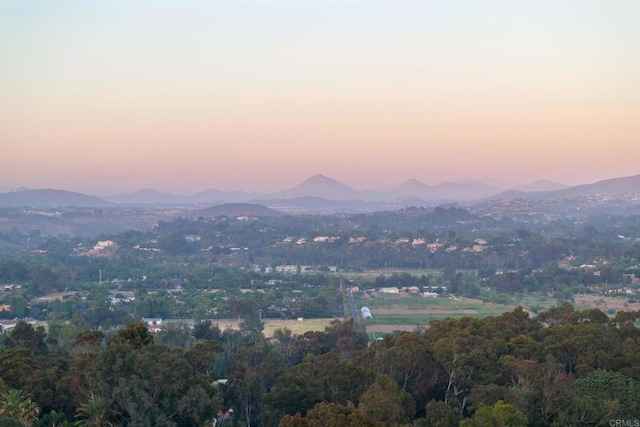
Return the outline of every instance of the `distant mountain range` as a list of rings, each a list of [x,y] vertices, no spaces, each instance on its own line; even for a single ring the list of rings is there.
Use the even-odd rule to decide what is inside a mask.
[[[529,192],[544,191],[548,191],[561,190],[569,187],[569,186],[562,184],[546,180],[539,180],[534,182],[527,184],[513,186],[511,189],[520,191]]]
[[[407,180],[387,190],[357,190],[319,173],[291,188],[269,194],[259,194],[211,189],[189,196],[183,196],[147,189],[101,198],[69,191],[46,189],[22,189],[0,194],[0,206],[11,207],[105,207],[121,205],[158,206],[189,206],[216,205],[234,203],[251,203],[292,212],[317,211],[329,206],[335,211],[342,209],[349,211],[396,208],[404,204],[431,206],[449,202],[470,203],[481,200],[522,198],[535,199],[550,199],[608,194],[640,193],[640,175],[605,180],[594,183],[570,187],[550,181],[537,181],[529,184],[506,188],[483,182],[446,182],[431,186],[414,179]],[[369,209],[360,209],[367,204]]]
[[[491,199],[513,199],[518,198],[540,200],[551,200],[564,198],[596,196],[601,195],[640,194],[640,174],[635,176],[616,178],[601,181],[591,184],[586,184],[549,191],[528,191],[510,190],[491,196]]]
[[[332,200],[388,201],[400,201],[408,199],[420,199],[426,202],[438,202],[471,201],[488,197],[503,192],[505,188],[479,182],[467,182],[463,183],[451,182],[444,182],[433,187],[414,179],[407,180],[386,191],[364,190],[355,190],[331,178],[319,174],[313,176],[292,188],[271,194],[269,198],[287,199],[312,196]],[[538,181],[522,187],[529,189],[525,191],[541,191],[552,189],[566,188],[567,186],[549,181]]]
[[[53,189],[23,189],[25,190],[14,191],[0,194],[0,206],[9,207],[105,207],[115,206],[115,204],[96,197],[80,193]]]

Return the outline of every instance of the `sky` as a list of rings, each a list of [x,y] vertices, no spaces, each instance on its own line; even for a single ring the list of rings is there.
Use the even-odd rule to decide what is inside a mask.
[[[289,188],[319,172],[355,188],[376,188],[414,178],[428,184],[486,179],[516,184],[546,179],[570,185],[640,174],[640,2],[635,0],[436,1],[380,0],[264,1],[120,0],[0,0],[0,188],[55,188],[105,195],[147,188],[190,195],[208,188],[265,192]]]

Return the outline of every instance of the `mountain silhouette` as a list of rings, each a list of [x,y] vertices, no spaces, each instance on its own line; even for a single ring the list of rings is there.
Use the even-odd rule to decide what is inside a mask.
[[[527,192],[542,191],[550,191],[561,190],[569,187],[567,185],[547,180],[540,180],[526,184],[517,185],[511,188],[513,190],[523,191]]]
[[[345,185],[338,181],[321,174],[318,174],[311,177],[294,187],[289,189],[280,191],[269,196],[280,199],[285,198],[291,198],[311,196],[334,200],[358,199],[361,195],[361,193]]]
[[[601,195],[632,194],[640,194],[640,174],[628,177],[614,178],[600,181],[590,184],[584,184],[553,191],[541,191],[527,192],[515,190],[506,191],[490,197],[492,199],[512,199],[517,198],[528,199],[549,200],[576,197],[585,197]]]
[[[404,197],[416,197],[420,198],[431,197],[432,195],[431,187],[415,179],[410,179],[403,182],[398,185],[390,190],[386,191],[385,193],[397,198]]]
[[[78,207],[105,207],[114,206],[114,204],[99,198],[80,193],[62,190],[50,189],[30,189],[28,190],[16,191],[0,194],[0,206],[13,207],[67,207],[71,206]]]

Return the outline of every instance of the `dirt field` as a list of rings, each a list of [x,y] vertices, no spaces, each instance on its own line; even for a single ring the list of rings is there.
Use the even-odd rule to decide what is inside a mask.
[[[415,331],[417,327],[416,325],[368,325],[366,329],[368,333],[374,332],[391,333],[398,331],[409,331],[407,332]]]
[[[265,324],[264,333],[265,337],[272,337],[275,330],[280,328],[284,329],[285,327],[291,330],[295,335],[301,335],[308,331],[323,331],[325,328],[333,319],[311,319],[302,321],[292,320],[284,320],[264,319],[263,322]],[[369,332],[393,333],[395,331],[414,331],[417,325],[367,325],[366,330]],[[212,321],[213,325],[217,323],[223,331],[225,328],[237,329],[239,322],[236,320],[220,320],[218,321]]]
[[[575,305],[576,309],[580,310],[586,308],[586,307],[597,308],[605,312],[609,310],[622,311],[633,311],[640,310],[640,303],[633,303],[631,304],[627,302],[627,298],[621,297],[622,298],[614,297],[606,297],[591,295],[574,295]]]
[[[45,302],[54,301],[58,299],[62,301],[64,296],[74,295],[77,292],[60,292],[56,293],[53,293],[40,297],[34,299],[34,302]]]
[[[308,331],[323,331],[328,324],[335,319],[305,319],[302,321],[295,320],[267,319],[263,319],[264,327],[263,333],[265,337],[272,337],[275,330],[287,328],[291,330],[296,335],[301,335]],[[233,329],[237,329],[240,321],[236,320],[212,320],[212,324],[218,324],[222,330],[229,328]]]

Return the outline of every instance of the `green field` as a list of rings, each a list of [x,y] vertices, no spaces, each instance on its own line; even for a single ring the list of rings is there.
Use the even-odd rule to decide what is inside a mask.
[[[463,298],[444,297],[434,298],[425,298],[418,294],[379,294],[374,297],[356,296],[353,303],[358,307],[368,306],[374,318],[365,320],[367,325],[427,325],[430,321],[443,319],[449,317],[454,318],[467,317],[484,317],[498,315],[511,310],[517,305],[486,303],[481,301]]]
[[[497,316],[511,311],[517,306],[521,306],[535,317],[535,313],[547,310],[557,304],[556,299],[542,295],[500,295],[498,299],[502,303],[485,302],[476,299],[462,298],[446,296],[435,298],[425,298],[418,294],[378,294],[374,296],[368,296],[361,294],[354,295],[354,303],[357,308],[368,307],[372,313],[373,319],[366,319],[366,326],[426,326],[430,321],[448,318],[474,317],[481,318],[489,316]],[[584,310],[588,308],[598,308],[612,316],[617,310],[640,310],[640,304],[627,304],[626,299],[585,295],[575,295],[574,306],[576,310]]]
[[[435,309],[447,309],[451,310],[466,309],[476,309],[478,306],[478,300],[460,299],[455,299],[447,297],[431,298],[425,298],[418,294],[411,294],[402,293],[398,294],[379,294],[373,297],[354,295],[354,303],[358,306],[366,306],[372,310],[377,309],[393,309],[400,308],[412,310]]]

